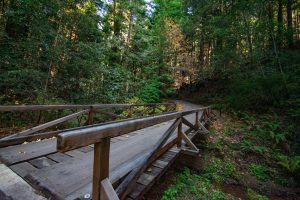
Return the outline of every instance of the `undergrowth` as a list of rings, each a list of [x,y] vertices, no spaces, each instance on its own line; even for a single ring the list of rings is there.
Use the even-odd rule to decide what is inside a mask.
[[[291,142],[295,133],[293,124],[286,125],[280,117],[275,114],[269,114],[257,115],[245,112],[234,112],[228,115],[218,118],[211,126],[207,141],[199,143],[197,147],[202,148],[204,165],[202,169],[193,171],[193,170],[186,168],[175,176],[174,182],[164,193],[162,199],[166,200],[177,199],[239,199],[223,190],[223,185],[233,182],[243,188],[245,199],[254,200],[264,200],[268,199],[267,194],[259,185],[266,185],[274,190],[281,187],[281,192],[285,188],[297,188],[299,183],[300,161],[300,155],[295,152]],[[287,195],[285,199],[291,199]],[[231,186],[236,188],[236,185]]]

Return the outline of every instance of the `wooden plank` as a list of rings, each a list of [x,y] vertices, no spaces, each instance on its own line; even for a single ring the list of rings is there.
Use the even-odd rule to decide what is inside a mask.
[[[112,185],[108,178],[104,179],[101,183],[101,194],[100,199],[105,200],[119,200],[119,199],[113,187],[112,186]]]
[[[25,178],[33,185],[37,188],[47,193],[47,189],[49,194],[53,194],[61,197],[67,200],[72,200],[85,194],[91,194],[92,190],[92,176],[93,156],[93,152],[83,153],[77,150],[74,150],[81,154],[76,157],[54,165],[50,167],[41,169],[30,174]],[[149,150],[153,149],[153,145],[157,142],[162,135],[171,124],[171,121],[166,124],[158,127],[150,127],[134,137],[131,137],[127,140],[111,144],[110,161],[110,179],[113,183],[118,180],[126,174],[128,174],[133,168],[137,166],[140,161],[144,159],[145,155],[149,154]],[[176,140],[172,140],[174,146]],[[169,148],[169,142],[166,146]],[[66,152],[67,155],[69,152]]]
[[[209,132],[202,123],[200,123],[200,127],[201,131],[205,133],[206,134],[210,133]]]
[[[0,186],[2,193],[2,195],[0,195],[1,199],[5,199],[1,197],[5,196],[6,199],[10,199],[10,200],[14,199],[31,200],[45,200],[47,199],[42,196],[40,196],[37,192],[33,190],[33,188],[20,177],[16,174],[13,171],[3,164],[0,164],[0,178],[1,176]]]
[[[24,177],[28,174],[33,172],[37,170],[37,168],[36,168],[31,164],[27,162],[23,162],[15,165],[10,166],[10,170],[11,169],[20,176],[23,177]]]
[[[8,136],[2,139],[7,139],[15,137],[24,136],[26,136],[39,131],[45,129],[63,122],[67,121],[90,111],[88,109],[75,113],[71,114],[55,120],[37,126],[21,132],[13,134],[13,135]]]
[[[73,128],[62,130],[52,131],[43,133],[39,133],[34,135],[22,136],[14,138],[12,138],[4,139],[0,140],[0,147],[8,147],[6,146],[21,144],[25,142],[30,142],[35,141],[41,139],[45,139],[54,137],[58,135],[59,133],[67,131],[76,130],[81,130],[85,128],[94,126],[96,125],[88,125],[86,126]],[[102,125],[114,123],[124,121],[128,121],[132,119],[124,119],[122,120],[113,121],[97,124],[96,124],[97,126]],[[135,134],[137,133],[132,133]],[[131,134],[130,132],[129,134]],[[115,139],[114,137],[113,139]]]
[[[80,158],[86,154],[82,152],[77,150],[78,149],[72,150],[64,153],[74,158]]]
[[[194,150],[183,148],[182,149],[182,153],[184,154],[196,156],[199,156],[199,150]]]
[[[183,117],[182,116],[182,121],[183,123],[191,128],[195,129],[193,130],[198,130],[198,128],[194,125],[188,121],[188,120]]]
[[[151,165],[147,171],[144,173],[146,173],[155,177],[156,177],[161,173],[163,169],[155,166]]]
[[[121,199],[124,199],[130,191],[138,178],[147,168],[147,166],[155,160],[156,156],[156,151],[157,151],[166,143],[168,139],[177,127],[181,120],[179,117],[167,130],[164,134],[155,145],[153,149],[154,149],[150,155],[146,157],[142,164],[138,166],[131,171],[129,175],[127,175],[123,182],[120,184],[116,190],[117,194],[119,195]]]
[[[199,118],[199,112],[196,112],[195,123],[195,127],[198,129],[200,125],[198,124],[200,123]]]
[[[182,144],[182,133],[183,135],[182,126],[182,121],[181,121],[178,126],[177,133],[177,148],[181,148]]]
[[[146,174],[152,178],[148,178],[143,182],[139,182],[135,185],[138,186],[134,188],[131,193],[125,198],[130,197],[128,198],[142,199],[142,196],[150,189],[157,179],[158,179],[165,173],[167,169],[179,154],[179,151],[176,153],[169,151],[167,151],[160,159],[163,157],[167,158],[172,157],[172,158],[173,159],[168,161],[168,165],[162,169],[154,166],[151,166],[150,171],[148,170],[143,174]],[[139,187],[139,185],[143,185],[146,187]]]
[[[163,169],[164,168],[168,165],[168,162],[163,161],[159,160],[156,160],[152,165],[159,168]]]
[[[41,169],[45,167],[48,167],[54,164],[56,164],[56,162],[50,159],[45,157],[40,157],[42,158],[37,158],[29,161],[29,163],[30,163],[34,166],[39,169]]]
[[[110,137],[114,137],[118,136],[141,129],[154,125],[167,121],[171,120],[176,118],[176,117],[182,115],[179,113],[174,113],[165,115],[158,116],[154,116],[138,119],[134,119],[130,121],[120,122],[99,126],[91,127],[92,128],[87,128],[83,131],[79,130],[79,131],[75,130],[58,135],[58,139],[57,146],[59,151],[65,151],[95,143],[95,142],[100,140],[101,138]],[[86,140],[82,140],[83,137]],[[88,135],[90,137],[85,137]]]
[[[200,111],[205,108],[200,108],[194,110],[157,115],[143,118],[134,119],[126,121],[113,123],[105,125],[97,126],[90,127],[83,130],[77,130],[64,132],[58,135],[57,146],[58,150],[62,152],[73,149],[92,144],[98,141],[102,138],[109,137],[114,137],[129,133],[138,130],[145,128],[178,118],[178,117],[188,115],[195,112]]]
[[[186,143],[191,149],[195,151],[199,151],[199,150],[193,143],[189,138],[188,136],[183,133],[182,134],[183,138]]]
[[[101,193],[104,194],[104,193],[101,189],[101,182],[105,179],[109,177],[109,160],[110,142],[110,138],[104,138],[94,145],[94,150],[93,179],[93,191],[92,196],[93,200],[100,200],[101,198]]]
[[[54,131],[43,133],[32,135],[16,137],[17,138],[12,138],[4,139],[0,140],[0,148],[14,145],[21,144],[25,142],[29,142],[36,141],[41,139],[45,139],[53,137],[57,135],[62,131],[60,130],[58,131]]]
[[[119,182],[118,181],[125,175],[129,173],[132,168],[134,168],[137,164],[141,162],[145,156],[147,151],[144,151],[144,153],[138,155],[128,160],[120,165],[115,165],[114,162],[112,164],[110,167],[110,173],[109,178],[114,184]],[[81,197],[85,194],[92,194],[92,183],[90,182],[86,185],[84,186],[79,189],[78,189],[70,195],[63,197],[67,200],[73,200],[79,197]],[[114,160],[114,156],[112,156],[112,160],[113,162]]]
[[[86,147],[82,147],[76,150],[83,152],[83,153],[87,153],[91,151],[93,151],[94,148],[93,148],[89,146],[84,146]]]
[[[47,156],[49,158],[57,162],[62,162],[67,160],[71,158],[71,156],[69,156],[69,155],[58,152],[57,153],[51,154]]]
[[[129,197],[133,199],[137,199],[145,188],[146,188],[146,186],[138,183],[139,184],[136,184],[134,189],[129,195]]]
[[[0,149],[0,160],[4,163],[8,165],[10,165],[21,162],[25,161],[39,157],[53,153],[57,152],[56,147],[56,139],[49,139],[37,142],[33,142],[16,146],[11,146],[3,148]]]
[[[140,179],[136,180],[138,181],[136,182],[146,186],[151,182],[153,181],[155,177],[151,175],[144,173],[138,178]]]

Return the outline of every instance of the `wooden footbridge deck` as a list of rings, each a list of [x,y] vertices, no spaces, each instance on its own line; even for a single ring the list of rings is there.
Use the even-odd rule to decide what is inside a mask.
[[[78,109],[77,112],[0,139],[0,199],[102,199],[139,199],[167,169],[182,151],[194,154],[200,153],[191,140],[197,134],[203,134],[207,133],[205,125],[210,119],[210,108],[197,106],[185,102],[183,110],[179,111],[174,103],[169,104],[158,104],[136,105],[129,104],[107,105],[77,105],[43,106],[0,106],[0,112],[27,112],[51,110]],[[55,130],[49,128],[65,122],[76,119],[86,114],[85,122],[78,128]],[[118,120],[102,123],[98,123],[96,119],[99,113],[109,116]],[[102,111],[111,108],[124,110],[117,113]],[[138,116],[134,113],[142,110],[144,114],[148,112],[148,116]]]

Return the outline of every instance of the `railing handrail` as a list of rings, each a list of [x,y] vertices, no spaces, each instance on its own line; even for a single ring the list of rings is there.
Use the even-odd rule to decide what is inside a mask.
[[[92,108],[96,109],[101,108],[121,108],[141,106],[148,106],[167,105],[174,105],[177,103],[147,103],[149,104],[144,103],[146,104],[94,104],[78,105],[74,104],[62,105],[14,105],[0,106],[0,112],[4,112],[27,111],[31,111],[50,110],[55,110],[74,109],[85,109]]]
[[[152,126],[184,116],[194,113],[202,111],[210,107],[201,107],[201,108],[185,111],[162,114],[141,118],[136,118],[128,120],[121,122],[117,122],[104,125],[94,126],[79,130],[73,130],[62,132],[57,136],[57,149],[62,152],[68,151],[74,149],[84,146],[90,145],[98,142],[102,139],[108,137],[110,138],[119,136],[138,130],[146,128]]]

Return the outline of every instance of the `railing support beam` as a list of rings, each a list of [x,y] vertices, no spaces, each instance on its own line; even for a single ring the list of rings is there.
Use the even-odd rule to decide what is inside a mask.
[[[102,138],[100,142],[94,144],[94,155],[93,174],[93,200],[100,200],[101,188],[101,182],[109,176],[109,157],[110,143],[110,139],[111,138],[107,137],[106,138]]]
[[[179,148],[180,149],[182,145],[182,133],[183,135],[182,126],[182,119],[179,123],[178,127],[177,138],[177,148]]]
[[[199,117],[199,112],[196,112],[195,125],[196,128],[198,129],[200,125],[198,124],[200,124]]]

